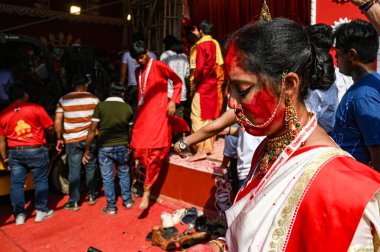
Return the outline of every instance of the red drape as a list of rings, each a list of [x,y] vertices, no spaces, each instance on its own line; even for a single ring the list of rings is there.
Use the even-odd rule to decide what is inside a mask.
[[[253,21],[258,20],[263,2],[263,0],[188,0],[191,21],[194,25],[198,25],[203,20],[210,20],[214,25],[214,30],[213,37],[222,42],[228,34],[236,30],[246,24]],[[283,17],[291,19],[303,25],[310,25],[311,5],[310,0],[266,0],[272,18],[279,17]]]

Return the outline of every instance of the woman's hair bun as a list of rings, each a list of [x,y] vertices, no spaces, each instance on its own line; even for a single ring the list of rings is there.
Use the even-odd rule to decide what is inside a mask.
[[[315,48],[316,53],[315,56],[315,65],[314,72],[312,69],[311,74],[310,89],[315,90],[315,89],[328,90],[334,82],[336,77],[335,74],[335,70],[333,60],[331,55],[328,51]]]

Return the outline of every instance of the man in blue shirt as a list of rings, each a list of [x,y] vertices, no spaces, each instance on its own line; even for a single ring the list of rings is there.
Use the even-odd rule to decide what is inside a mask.
[[[370,23],[362,20],[356,20],[349,23],[343,24],[335,31],[334,35],[336,39],[336,56],[340,72],[347,75],[352,76],[354,83],[347,91],[340,103],[336,112],[333,138],[341,148],[348,152],[360,162],[373,166],[376,170],[380,171],[380,76],[375,70],[375,61],[379,45],[378,39],[378,35]]]

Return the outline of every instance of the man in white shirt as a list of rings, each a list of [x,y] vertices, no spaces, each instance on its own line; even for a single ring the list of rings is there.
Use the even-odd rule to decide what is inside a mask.
[[[181,79],[183,84],[181,94],[180,105],[176,109],[176,115],[183,118],[185,102],[187,99],[187,89],[185,83],[185,79],[189,78],[190,72],[189,58],[183,53],[182,46],[182,42],[178,40],[178,39],[171,35],[167,35],[164,40],[164,43],[166,51],[163,52],[160,57],[160,60],[166,63]],[[173,93],[173,84],[171,80],[168,80],[168,97],[171,98]]]

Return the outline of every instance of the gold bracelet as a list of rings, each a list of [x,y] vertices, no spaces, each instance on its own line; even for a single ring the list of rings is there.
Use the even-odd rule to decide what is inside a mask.
[[[214,244],[219,248],[219,252],[224,252],[225,243],[223,241],[219,240],[212,240],[207,243],[209,244]]]

